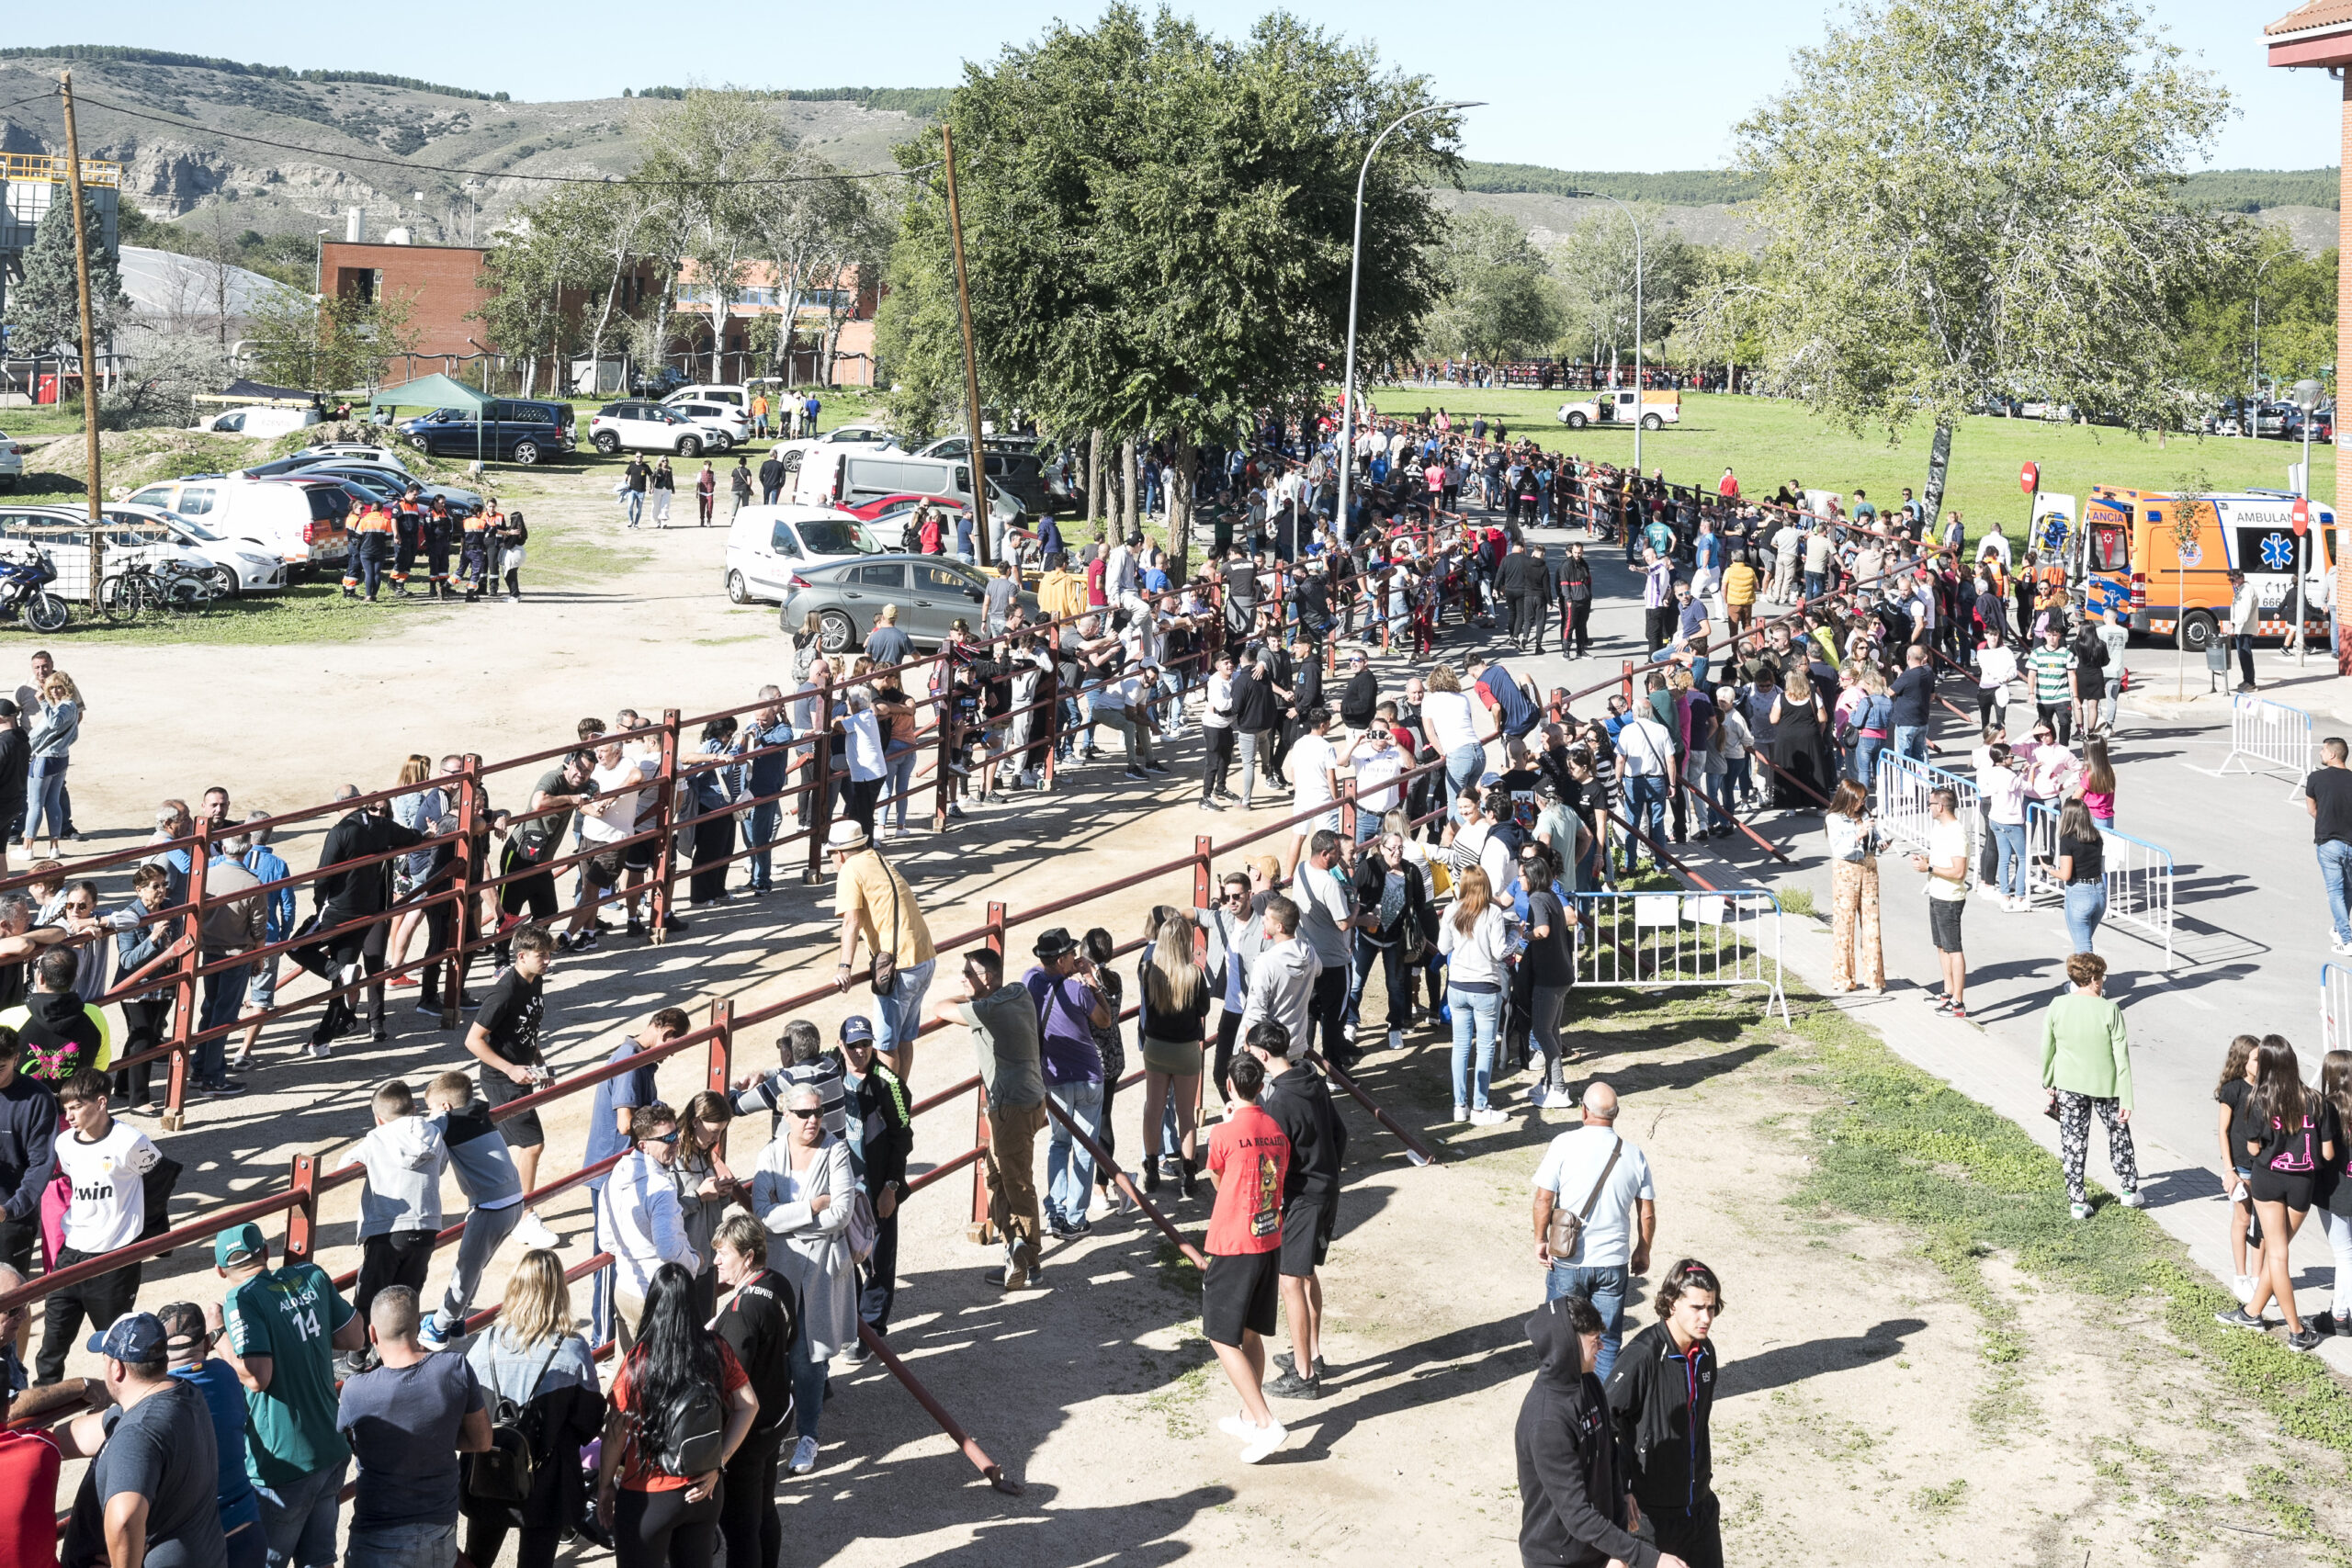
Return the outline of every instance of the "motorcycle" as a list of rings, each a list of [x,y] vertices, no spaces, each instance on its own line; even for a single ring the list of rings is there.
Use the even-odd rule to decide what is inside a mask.
[[[64,600],[46,588],[59,575],[45,552],[36,547],[30,551],[30,558],[0,559],[0,620],[17,619],[36,631],[48,634],[62,630],[67,624],[70,613]]]

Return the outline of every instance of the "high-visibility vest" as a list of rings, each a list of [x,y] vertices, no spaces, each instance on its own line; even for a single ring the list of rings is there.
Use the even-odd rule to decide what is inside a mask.
[[[392,519],[380,510],[368,509],[358,514],[354,525],[356,531],[368,534],[390,534],[394,527]]]

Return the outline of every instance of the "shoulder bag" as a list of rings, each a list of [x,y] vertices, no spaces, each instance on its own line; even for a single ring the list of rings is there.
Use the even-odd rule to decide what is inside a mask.
[[[876,851],[876,859],[882,867],[891,890],[892,908],[890,941],[887,946],[876,942],[868,976],[872,995],[886,998],[893,997],[897,994],[898,976],[897,948],[901,926],[900,903],[897,874]]]
[[[1574,1255],[1580,1244],[1583,1230],[1622,1152],[1623,1139],[1613,1139],[1611,1151],[1583,1207],[1572,1214],[1555,1206],[1546,1231],[1546,1246],[1555,1261],[1563,1261]]]

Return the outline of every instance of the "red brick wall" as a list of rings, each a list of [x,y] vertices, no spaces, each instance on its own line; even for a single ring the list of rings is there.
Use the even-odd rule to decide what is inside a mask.
[[[410,301],[409,327],[416,335],[419,355],[467,355],[474,353],[467,338],[483,339],[483,323],[467,318],[489,295],[477,282],[485,249],[473,247],[326,243],[321,259],[324,288],[331,293],[344,292],[368,271],[379,272],[381,291]]]

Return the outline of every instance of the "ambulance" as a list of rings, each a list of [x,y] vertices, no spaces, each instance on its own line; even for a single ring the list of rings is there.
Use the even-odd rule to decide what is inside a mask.
[[[2305,622],[2318,634],[2326,628],[2328,581],[2335,566],[2334,510],[2323,501],[2309,502],[2306,533],[2298,537],[2291,518],[2296,497],[2285,491],[2255,491],[2199,497],[2195,535],[2185,547],[2177,541],[2174,524],[2181,502],[2172,494],[2095,485],[2085,503],[2079,547],[2086,602],[2094,611],[2110,603],[2125,609],[2131,631],[2168,642],[2177,637],[2190,651],[2200,651],[2220,637],[2233,603],[2228,572],[2241,570],[2256,592],[2261,609],[2256,636],[2283,637],[2294,616],[2294,585],[2299,565],[2304,573]]]

